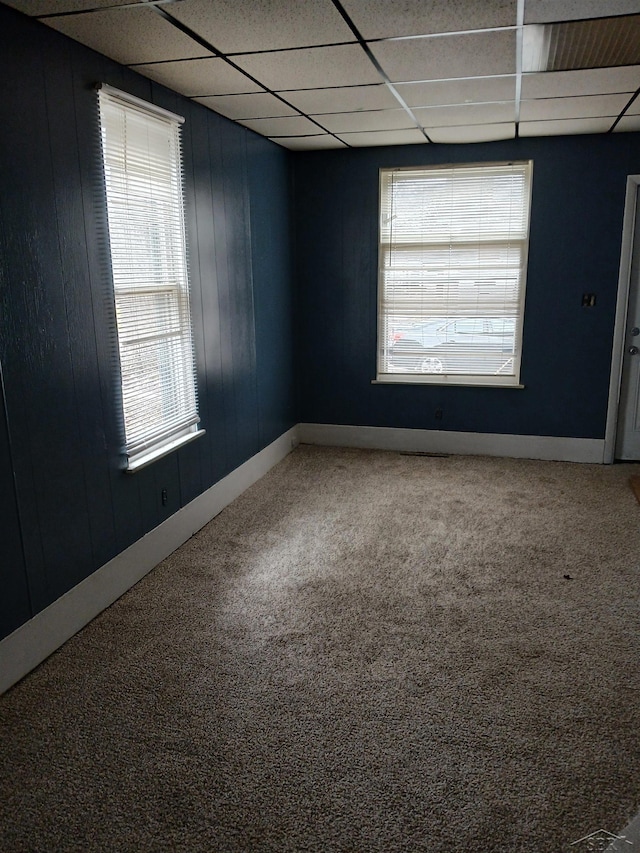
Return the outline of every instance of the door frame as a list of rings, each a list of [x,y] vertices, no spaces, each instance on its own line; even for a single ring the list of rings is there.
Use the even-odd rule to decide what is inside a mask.
[[[640,175],[629,175],[627,179],[624,212],[618,286],[612,352],[608,407],[603,454],[603,462],[608,465],[614,461],[618,420],[618,411],[620,396],[626,325],[630,287],[630,278],[634,244],[635,219],[637,200],[640,194]]]

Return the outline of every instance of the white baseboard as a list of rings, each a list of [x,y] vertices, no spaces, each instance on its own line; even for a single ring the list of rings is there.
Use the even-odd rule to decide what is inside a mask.
[[[528,435],[494,434],[364,426],[301,423],[297,425],[299,443],[322,445],[413,452],[429,452],[468,455],[482,455],[562,461],[594,463],[604,463],[604,440]]]
[[[5,691],[38,665],[161,562],[286,456],[297,443],[297,428],[294,427],[107,563],[0,642],[0,693]]]

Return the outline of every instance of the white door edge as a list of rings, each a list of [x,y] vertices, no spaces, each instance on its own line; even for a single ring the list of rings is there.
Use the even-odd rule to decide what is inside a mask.
[[[604,463],[609,464],[614,461],[618,420],[618,412],[622,374],[626,321],[628,307],[635,224],[636,199],[640,182],[640,175],[629,175],[627,179],[622,236],[617,298],[613,342],[608,405],[604,447]]]

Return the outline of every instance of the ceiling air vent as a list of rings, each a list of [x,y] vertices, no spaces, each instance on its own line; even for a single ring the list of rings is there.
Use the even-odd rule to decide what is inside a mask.
[[[622,66],[640,64],[640,14],[539,25],[525,25],[523,35],[523,72],[551,71]]]

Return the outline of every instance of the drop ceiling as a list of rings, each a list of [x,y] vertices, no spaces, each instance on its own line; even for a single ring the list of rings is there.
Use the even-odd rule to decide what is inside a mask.
[[[290,149],[301,150],[423,143],[465,143],[533,136],[640,131],[640,0],[136,0],[3,0],[7,4],[148,77]]]

